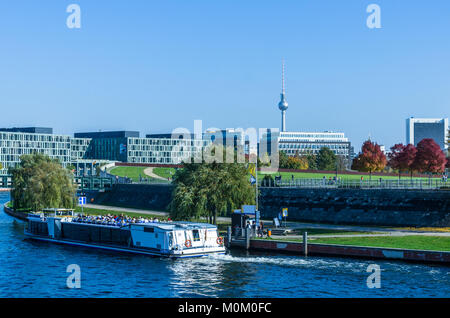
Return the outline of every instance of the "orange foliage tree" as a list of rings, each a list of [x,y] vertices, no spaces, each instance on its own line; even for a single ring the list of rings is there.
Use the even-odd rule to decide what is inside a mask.
[[[381,171],[386,167],[387,161],[385,154],[381,150],[380,146],[376,143],[372,143],[370,140],[366,140],[363,145],[361,151],[357,157],[353,160],[352,167],[353,170],[357,170],[363,172],[369,172],[371,178],[372,173],[377,171]]]

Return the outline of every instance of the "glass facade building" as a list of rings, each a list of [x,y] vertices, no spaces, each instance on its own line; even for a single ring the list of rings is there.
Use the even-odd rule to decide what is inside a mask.
[[[15,132],[7,129],[0,130],[0,163],[2,164],[2,168],[0,171],[0,175],[6,175],[9,168],[17,165],[20,161],[20,156],[28,154],[37,153],[45,154],[54,159],[58,159],[62,164],[63,166],[67,166],[71,161],[71,136],[57,135],[45,133],[39,133],[27,132],[28,128],[22,132],[19,128],[14,128]]]
[[[444,152],[448,149],[447,141],[448,137],[448,118],[416,118],[413,117],[406,119],[406,144],[413,144],[415,147],[422,140],[426,138],[430,138],[434,140],[440,147]]]
[[[148,135],[144,138],[139,137],[139,132],[125,131],[118,131],[114,132],[76,133],[75,138],[90,138],[90,143],[86,151],[86,158],[125,162],[130,163],[157,164],[178,164],[202,153],[204,147],[211,143],[206,140],[186,139],[178,139],[172,138],[171,134]]]

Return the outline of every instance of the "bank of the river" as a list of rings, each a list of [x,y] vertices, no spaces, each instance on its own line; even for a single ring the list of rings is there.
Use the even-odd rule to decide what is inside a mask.
[[[307,247],[307,251],[308,255],[334,256],[355,257],[377,259],[395,259],[407,261],[424,262],[450,264],[450,252],[447,247],[445,251],[432,250],[432,246],[428,244],[428,250],[398,248],[386,247],[378,247],[359,245],[355,245],[316,243],[321,241],[330,242],[335,242],[345,238],[324,238],[322,239],[315,239],[313,244],[308,242]],[[304,246],[302,242],[292,242],[284,240],[266,240],[258,239],[250,241],[250,249],[266,251],[267,252],[286,252],[304,255]],[[444,242],[441,242],[441,247],[446,246],[450,240],[447,238],[442,238]],[[408,236],[400,238],[394,238],[403,240],[403,245]],[[353,238],[361,242],[361,238]],[[399,242],[397,246],[402,246]],[[419,237],[423,239],[427,237]],[[436,239],[434,236],[432,239]]]

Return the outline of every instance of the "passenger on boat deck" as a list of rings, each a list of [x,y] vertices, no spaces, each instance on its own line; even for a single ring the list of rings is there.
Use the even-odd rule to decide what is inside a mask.
[[[106,214],[108,215],[96,216],[78,216],[73,219],[73,222],[88,223],[100,224],[104,225],[123,226],[133,223],[146,223],[159,222],[158,218],[152,218],[148,219],[143,217],[135,218],[136,217],[131,218],[122,214],[121,216]],[[170,222],[172,220],[167,220]]]

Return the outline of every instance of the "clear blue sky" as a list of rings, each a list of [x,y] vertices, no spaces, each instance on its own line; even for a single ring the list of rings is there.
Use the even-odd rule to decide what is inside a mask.
[[[357,149],[368,136],[386,146],[405,141],[405,119],[410,116],[421,117],[448,117],[450,106],[450,1],[375,0],[371,1],[350,0],[342,1],[306,0],[278,1],[248,0],[168,1],[134,0],[125,1],[77,0],[15,0],[0,2],[0,127],[23,126],[50,126],[58,133],[70,134],[81,131],[116,130],[139,130],[141,134],[167,132],[176,127],[193,128],[193,119],[202,119],[205,127],[233,128],[240,127],[280,127],[280,113],[277,107],[280,92],[281,60],[285,58],[288,103],[287,130],[327,131],[344,131]],[[66,8],[71,2],[81,6],[81,30],[66,28]],[[381,6],[381,29],[368,29],[366,25],[366,8],[371,2]]]

